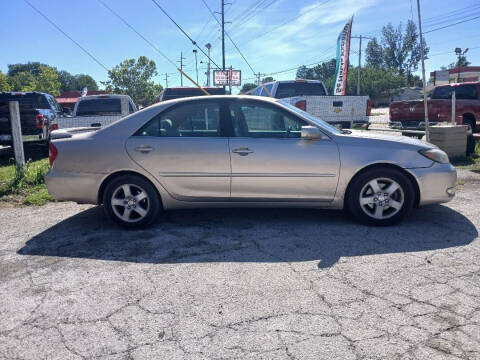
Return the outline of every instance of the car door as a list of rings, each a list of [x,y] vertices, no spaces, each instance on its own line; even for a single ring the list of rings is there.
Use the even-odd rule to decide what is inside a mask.
[[[231,200],[238,201],[330,201],[334,198],[338,180],[340,162],[338,148],[336,143],[328,137],[316,140],[301,139],[301,127],[309,124],[304,120],[274,104],[252,100],[239,100],[229,101],[229,114],[231,118],[234,136],[230,138],[229,144],[232,171]]]
[[[228,144],[228,137],[223,136],[220,106],[219,101],[212,100],[194,100],[183,102],[166,109],[157,115],[127,140],[126,149],[131,158],[157,179],[175,199],[188,201],[228,201],[230,196],[230,158]]]

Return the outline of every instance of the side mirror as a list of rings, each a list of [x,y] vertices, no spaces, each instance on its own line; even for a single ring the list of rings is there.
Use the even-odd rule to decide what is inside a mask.
[[[322,139],[324,136],[322,132],[316,127],[312,126],[302,126],[301,129],[301,138],[304,139],[311,140],[318,139]]]

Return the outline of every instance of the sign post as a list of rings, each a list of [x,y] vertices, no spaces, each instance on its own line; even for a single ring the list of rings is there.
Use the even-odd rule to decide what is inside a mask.
[[[16,166],[23,169],[25,165],[24,148],[23,149],[22,133],[20,119],[19,105],[18,101],[10,101],[9,104],[10,121],[11,125],[12,137],[14,151]]]

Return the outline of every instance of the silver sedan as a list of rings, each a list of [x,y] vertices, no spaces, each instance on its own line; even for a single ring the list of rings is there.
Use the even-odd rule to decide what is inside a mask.
[[[393,136],[350,130],[339,130],[299,109],[275,99],[246,96],[212,96],[167,101],[131,115],[97,131],[64,135],[68,138],[54,140],[50,145],[51,168],[45,178],[50,195],[59,200],[71,200],[80,203],[103,204],[106,214],[114,221],[128,228],[142,227],[154,221],[162,211],[172,209],[210,207],[301,207],[346,209],[362,223],[373,225],[390,225],[402,219],[412,207],[450,201],[455,194],[456,172],[445,153],[431,144],[401,136]]]

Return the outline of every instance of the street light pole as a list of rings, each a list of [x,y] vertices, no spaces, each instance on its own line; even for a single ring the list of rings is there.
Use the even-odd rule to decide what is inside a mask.
[[[428,114],[427,94],[426,91],[425,63],[424,58],[424,47],[422,27],[421,19],[420,0],[417,0],[418,19],[419,25],[420,43],[422,70],[423,88],[424,106],[425,123],[426,141],[430,143],[429,119]]]
[[[196,76],[196,81],[198,84],[198,70],[197,55],[197,50],[195,49],[193,49],[193,52],[195,56],[195,60]]]
[[[207,76],[207,85],[209,88],[210,84],[210,53],[211,45],[212,44],[208,43],[204,46],[207,48],[208,54],[207,72],[206,74]]]
[[[468,50],[468,48],[466,48],[463,52],[461,48],[455,48],[455,52],[458,56],[457,67],[457,83],[461,82],[460,81],[460,68],[461,70],[460,61],[462,55],[463,57]]]

